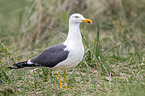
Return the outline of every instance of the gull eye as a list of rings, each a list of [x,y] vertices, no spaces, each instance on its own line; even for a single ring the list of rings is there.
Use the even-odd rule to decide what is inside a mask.
[[[75,16],[75,18],[80,18],[77,16]]]

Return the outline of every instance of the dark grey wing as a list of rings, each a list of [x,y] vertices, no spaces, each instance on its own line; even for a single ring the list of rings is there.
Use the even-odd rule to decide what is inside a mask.
[[[67,46],[63,44],[59,44],[55,45],[51,47],[50,47],[38,55],[31,59],[31,63],[32,62],[39,64],[40,64],[40,66],[50,67],[51,68],[55,66],[60,62],[64,60],[68,57],[69,51],[65,50],[64,50]]]

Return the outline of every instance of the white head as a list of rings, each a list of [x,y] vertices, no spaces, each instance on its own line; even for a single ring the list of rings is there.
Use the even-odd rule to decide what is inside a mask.
[[[92,23],[93,22],[89,19],[84,18],[81,14],[75,13],[76,14],[72,14],[69,19],[69,22],[72,23],[80,24],[82,22]]]

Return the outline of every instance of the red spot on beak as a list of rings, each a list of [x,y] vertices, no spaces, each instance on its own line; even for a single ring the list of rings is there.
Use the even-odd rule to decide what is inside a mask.
[[[90,23],[92,22],[88,21],[86,22]]]

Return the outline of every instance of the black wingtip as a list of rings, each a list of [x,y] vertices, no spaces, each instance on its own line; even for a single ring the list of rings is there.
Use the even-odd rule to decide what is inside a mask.
[[[38,64],[34,64],[36,63],[31,64],[27,64],[27,61],[22,62],[14,63],[13,66],[8,67],[8,69],[18,69],[26,67],[32,67],[41,66]]]
[[[11,66],[6,68],[10,69],[18,69],[18,67],[16,66]]]
[[[14,63],[13,66],[8,67],[8,69],[17,69],[25,67],[27,65],[27,61],[22,62]]]

